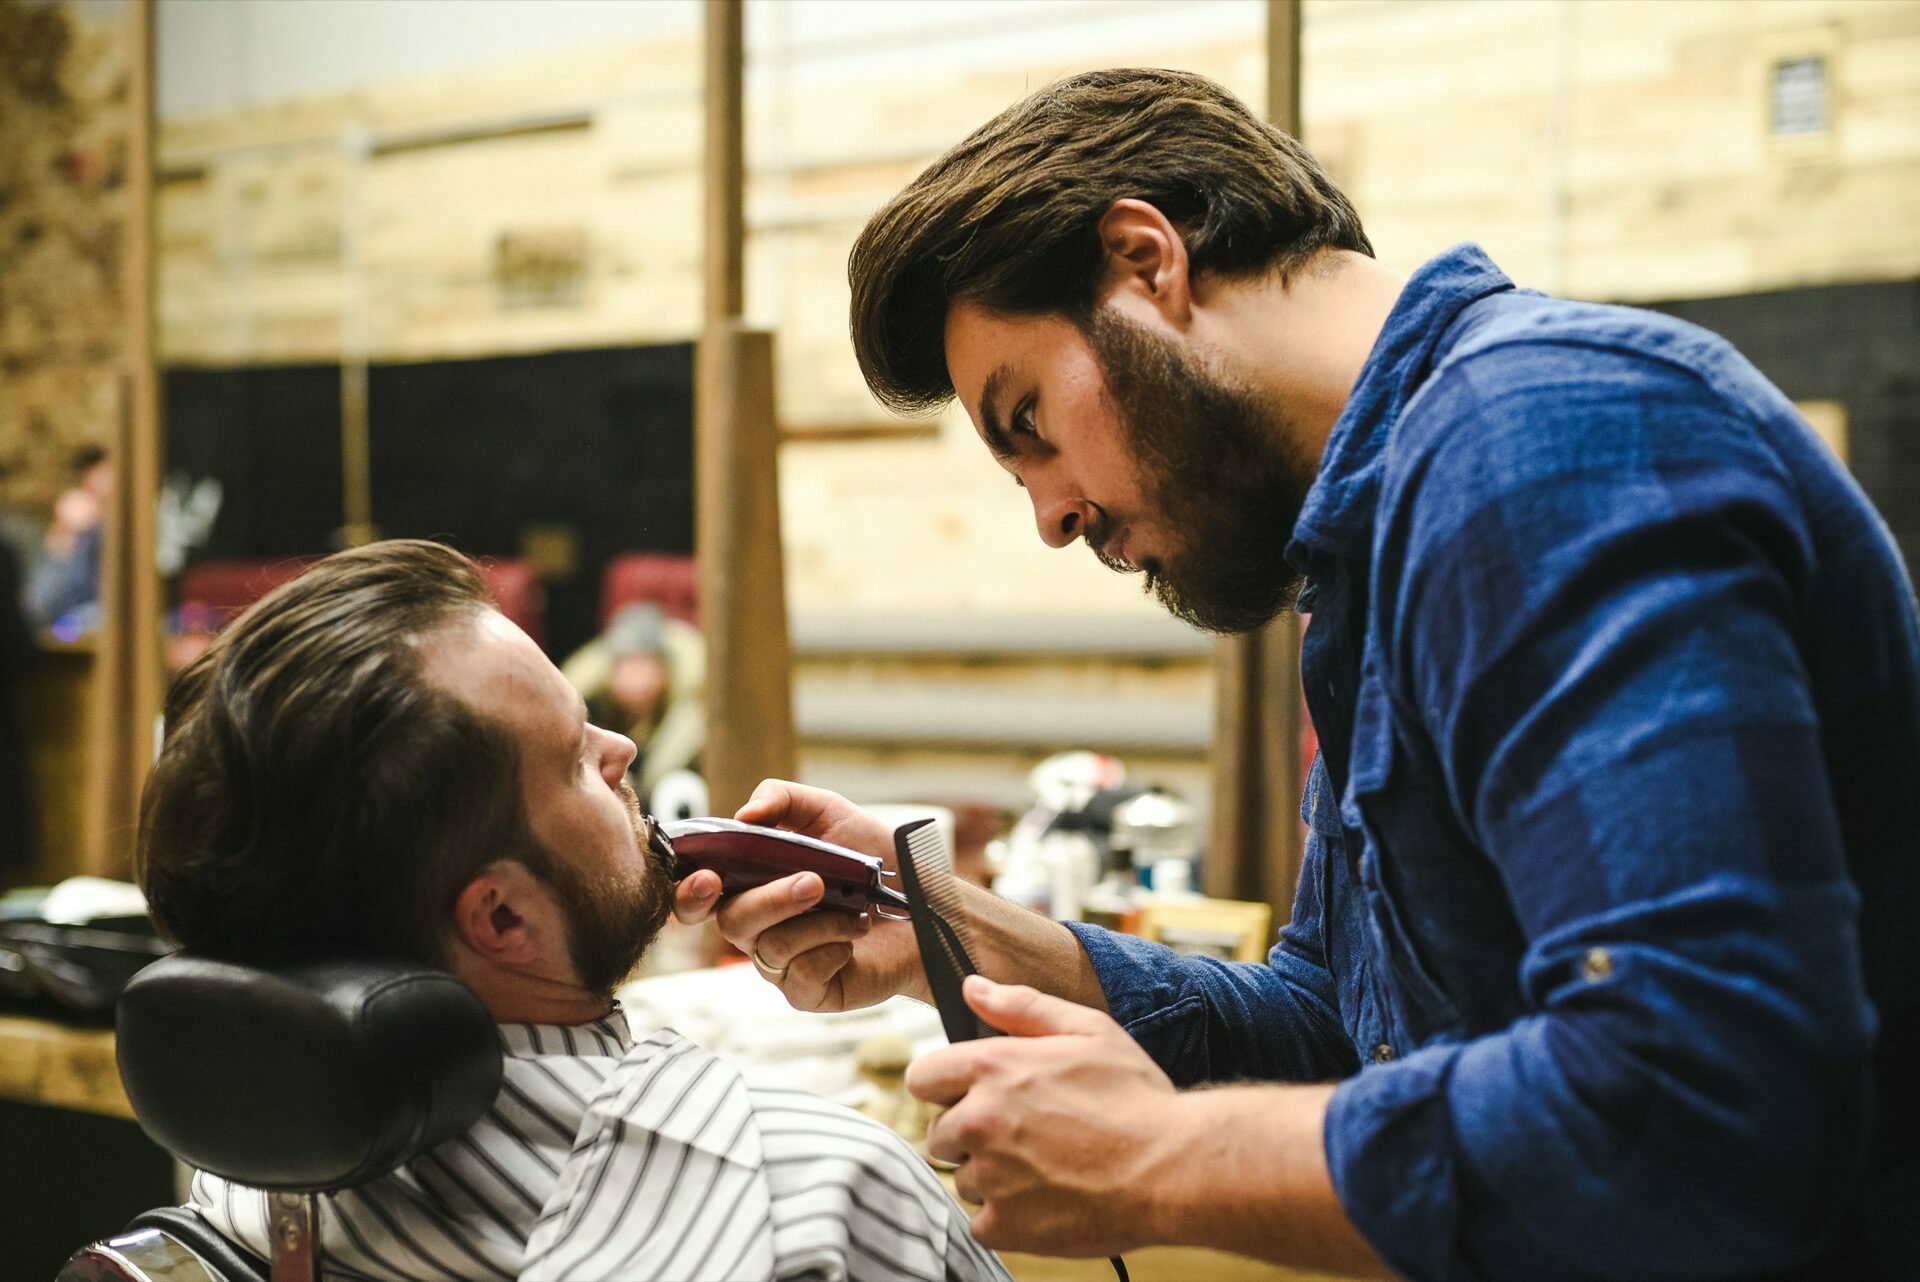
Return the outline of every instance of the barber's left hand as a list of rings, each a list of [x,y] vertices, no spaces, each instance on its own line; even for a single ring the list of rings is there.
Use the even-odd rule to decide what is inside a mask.
[[[1155,1188],[1177,1171],[1182,1148],[1177,1117],[1181,1096],[1161,1070],[1110,1016],[1021,986],[1001,986],[976,975],[965,980],[965,999],[986,1022],[1014,1036],[962,1042],[925,1056],[909,1067],[905,1083],[915,1096],[948,1109],[928,1129],[928,1151],[936,1158],[960,1164],[954,1183],[961,1197],[982,1207],[972,1220],[974,1238],[989,1247],[1072,1257],[1110,1255],[1171,1236],[1152,1222]]]

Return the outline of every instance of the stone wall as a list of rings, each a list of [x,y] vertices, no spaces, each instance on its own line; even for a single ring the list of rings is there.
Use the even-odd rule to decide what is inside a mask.
[[[127,135],[124,27],[57,5],[0,4],[0,511],[42,517],[73,478],[71,462],[79,449],[103,443],[121,403],[119,363],[123,344],[120,280]]]

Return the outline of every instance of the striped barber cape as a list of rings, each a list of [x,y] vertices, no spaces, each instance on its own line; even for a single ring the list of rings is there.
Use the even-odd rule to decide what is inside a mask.
[[[376,1182],[321,1198],[321,1273],[329,1281],[453,1282],[567,1279],[846,1279],[1005,1280],[999,1259],[970,1239],[967,1217],[920,1158],[890,1128],[808,1092],[749,1086],[732,1066],[667,1029],[635,1042],[620,1011],[584,1026],[500,1025],[505,1061],[503,1087],[491,1111],[469,1131]],[[201,1172],[193,1178],[191,1205],[226,1235],[263,1257],[268,1254],[266,1194]]]

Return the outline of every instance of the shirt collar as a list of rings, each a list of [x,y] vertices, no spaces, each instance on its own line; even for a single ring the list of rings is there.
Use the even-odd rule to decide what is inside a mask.
[[[606,1056],[605,1039],[617,1040],[619,1064],[588,1105],[641,1131],[647,1131],[739,1166],[756,1169],[764,1162],[764,1151],[745,1083],[737,1069],[669,1029],[657,1029],[643,1041],[633,1039],[625,1013],[617,1005],[607,1017],[583,1025],[498,1024],[504,1051],[513,1058],[532,1059],[547,1056]],[[682,1106],[693,1083],[704,1080],[719,1089],[698,1110]],[[712,1117],[728,1107],[749,1121],[733,1129],[709,1125]]]
[[[1477,244],[1457,245],[1422,265],[1407,282],[1388,317],[1325,447],[1316,481],[1307,494],[1287,552],[1289,562],[1306,571],[1317,553],[1364,561],[1368,555],[1385,445],[1404,406],[1428,376],[1438,341],[1468,304],[1514,286]]]
[[[608,1055],[619,1057],[632,1049],[635,1043],[624,1011],[616,1002],[610,1013],[600,1019],[576,1026],[518,1023],[497,1025],[505,1054],[519,1058],[528,1058],[540,1055]]]

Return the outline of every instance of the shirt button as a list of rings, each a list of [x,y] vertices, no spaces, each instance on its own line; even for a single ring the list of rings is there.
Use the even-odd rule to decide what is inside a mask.
[[[1389,1062],[1394,1058],[1395,1054],[1393,1047],[1389,1043],[1382,1042],[1373,1047],[1372,1056],[1373,1061],[1378,1064],[1384,1064]]]
[[[1589,983],[1598,983],[1610,977],[1613,971],[1613,963],[1609,953],[1605,948],[1595,947],[1589,949],[1582,960],[1580,970],[1582,978]]]

